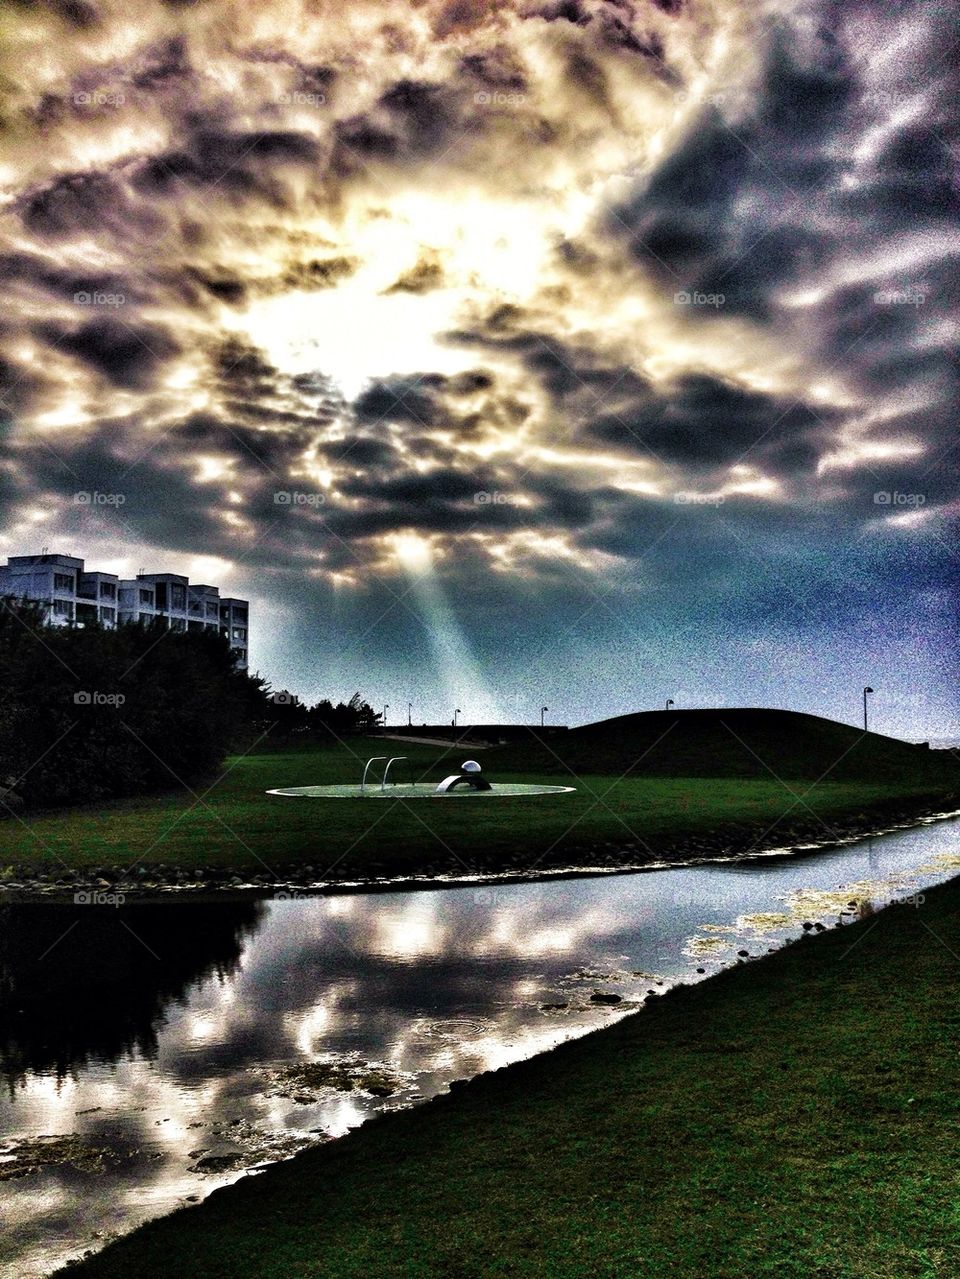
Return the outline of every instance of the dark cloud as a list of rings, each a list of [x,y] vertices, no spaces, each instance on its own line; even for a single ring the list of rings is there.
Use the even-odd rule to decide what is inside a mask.
[[[829,38],[820,38],[812,51],[787,45],[788,36],[775,36],[755,106],[745,120],[729,121],[720,106],[711,106],[686,139],[653,174],[633,201],[616,210],[609,229],[616,236],[626,227],[632,251],[645,268],[668,284],[725,294],[727,309],[767,319],[774,289],[802,278],[816,267],[823,236],[801,212],[817,206],[827,188],[839,190],[843,162],[841,141],[847,130],[846,110],[852,96],[851,77],[842,50]]]
[[[95,318],[73,329],[62,329],[52,324],[38,325],[37,334],[60,350],[72,356],[118,387],[131,390],[147,388],[168,359],[180,352],[181,348],[171,334],[156,326],[149,326],[136,321],[128,323],[111,317]]]
[[[185,189],[214,190],[225,199],[260,198],[278,207],[284,207],[289,201],[283,176],[285,170],[313,168],[319,164],[320,149],[315,137],[292,130],[237,131],[217,126],[213,120],[202,119],[181,147],[147,158],[132,174],[132,184],[143,196],[173,198]]]
[[[423,256],[409,271],[405,272],[390,286],[385,290],[386,294],[407,293],[419,295],[443,286],[444,274],[442,266],[433,256]]]
[[[21,285],[29,292],[38,290],[68,301],[83,303],[83,295],[106,294],[123,298],[124,303],[140,301],[143,296],[138,290],[138,285],[124,275],[92,269],[72,269],[61,266],[55,260],[23,251],[0,255],[0,283],[11,289]]]
[[[716,467],[744,462],[795,480],[813,473],[831,435],[831,421],[838,420],[834,410],[819,408],[816,412],[788,398],[755,392],[706,374],[679,377],[667,387],[649,387],[614,414],[602,414],[586,426],[587,436],[620,450],[649,454],[666,462],[694,468]]]
[[[256,277],[246,274],[241,280],[230,267],[213,268],[185,268],[184,278],[196,282],[207,294],[229,305],[244,306],[251,298],[276,296],[295,291],[311,292],[335,287],[355,272],[358,264],[356,259],[340,255],[327,258],[295,262],[273,277]]]
[[[52,0],[50,7],[74,27],[83,30],[93,27],[97,24],[99,15],[96,6],[86,0]]]
[[[396,378],[375,381],[358,397],[353,406],[356,417],[359,422],[367,424],[382,422],[407,422],[430,426],[435,425],[441,418],[437,397],[421,384],[422,379],[415,377]]]
[[[586,26],[591,22],[593,16],[583,0],[551,0],[551,3],[527,10],[527,16],[541,18],[549,22],[563,21],[576,26]]]
[[[156,92],[180,85],[191,75],[192,70],[186,37],[182,35],[170,38],[155,46],[148,48],[138,60],[130,77],[130,84],[135,88],[144,92]]]
[[[465,54],[460,61],[461,70],[476,82],[486,88],[509,92],[524,92],[528,87],[528,82],[524,67],[516,52],[506,45],[500,44],[489,49],[475,53]]]
[[[17,205],[27,228],[46,238],[68,237],[80,234],[102,233],[106,229],[122,235],[159,232],[162,223],[155,213],[133,203],[122,181],[110,173],[92,171],[68,174],[25,194]]]

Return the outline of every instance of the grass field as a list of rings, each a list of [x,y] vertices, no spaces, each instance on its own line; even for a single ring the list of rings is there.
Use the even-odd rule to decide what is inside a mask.
[[[459,875],[496,869],[527,873],[562,865],[626,864],[835,838],[908,811],[935,808],[960,792],[956,761],[828,721],[778,712],[727,711],[721,725],[715,713],[645,714],[573,731],[557,746],[537,742],[482,753],[484,772],[496,779],[576,786],[575,793],[500,800],[413,801],[320,800],[267,795],[268,788],[358,782],[366,757],[386,752],[407,754],[413,777],[438,779],[456,768],[469,750],[361,738],[322,749],[263,750],[229,759],[221,776],[200,789],[181,788],[167,795],[15,817],[0,822],[0,869],[7,880],[99,869],[111,880],[136,865],[147,879],[214,869],[276,881],[295,871],[319,880],[391,875]]]
[[[453,874],[502,869],[529,871],[578,860],[596,863],[607,858],[640,862],[664,856],[785,843],[804,834],[823,840],[838,835],[851,814],[876,812],[879,822],[890,805],[933,803],[938,788],[912,778],[900,786],[859,781],[783,782],[774,779],[618,777],[590,774],[568,780],[576,793],[496,801],[477,800],[393,802],[365,800],[326,801],[266,795],[268,787],[356,781],[358,773],[355,751],[373,753],[368,741],[323,750],[253,755],[229,760],[225,775],[207,790],[0,821],[0,864],[9,878],[37,872],[101,868],[110,876],[136,863],[167,874],[178,869],[229,868],[241,874],[280,878],[292,869],[312,867],[316,879],[348,879],[376,874]],[[429,769],[438,754],[436,747],[405,747],[420,768]],[[557,776],[524,774],[525,780],[557,783]]]
[[[504,1277],[677,1279],[952,1279],[960,1273],[960,1005],[960,883],[930,891],[923,907],[899,906],[655,1000],[641,1014],[547,1054],[479,1079],[419,1109],[374,1120],[346,1137],[214,1194],[207,1202],[148,1225],[79,1266],[78,1279],[140,1279],[182,1274],[214,1279],[497,1279]]]

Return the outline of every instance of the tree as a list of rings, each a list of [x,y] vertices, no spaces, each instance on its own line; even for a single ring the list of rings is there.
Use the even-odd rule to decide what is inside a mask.
[[[93,800],[192,783],[215,772],[239,737],[268,712],[263,680],[238,669],[227,638],[214,631],[170,631],[161,620],[106,629],[96,624],[62,627],[45,624],[41,608],[8,598],[0,603],[0,780],[8,777],[27,803],[34,806]]]

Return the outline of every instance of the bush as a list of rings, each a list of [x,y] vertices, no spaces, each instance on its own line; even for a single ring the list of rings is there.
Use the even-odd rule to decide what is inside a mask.
[[[45,625],[40,607],[10,599],[0,602],[0,790],[8,785],[31,806],[61,804],[192,784],[214,772],[246,725],[269,716],[262,680],[238,669],[227,639],[214,631],[169,632],[162,621],[132,624],[109,630],[96,625],[80,628]]]

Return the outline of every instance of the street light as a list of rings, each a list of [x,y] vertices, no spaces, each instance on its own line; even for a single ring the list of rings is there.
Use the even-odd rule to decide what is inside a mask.
[[[382,721],[382,727],[385,728],[387,721],[387,712],[389,708],[389,704],[384,704],[383,708]]]
[[[412,703],[408,702],[408,726],[412,726]]]
[[[457,725],[457,716],[461,713],[460,708],[456,708],[454,712],[453,725],[455,729]]]
[[[667,699],[666,702],[665,709],[668,710],[675,705],[674,699]]]
[[[875,692],[871,687],[867,686],[863,688],[863,704],[864,732],[868,731],[868,711],[867,700],[868,694],[872,694]]]
[[[541,708],[541,727],[544,727],[544,719],[545,713],[547,713],[549,709],[546,705]]]

